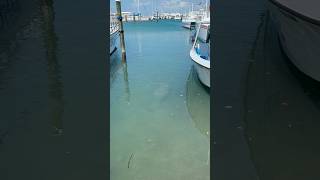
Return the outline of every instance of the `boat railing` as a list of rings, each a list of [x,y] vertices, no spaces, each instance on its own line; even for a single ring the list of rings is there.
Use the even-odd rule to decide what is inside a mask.
[[[119,23],[116,17],[117,16],[110,16],[110,34],[114,33],[119,31]]]

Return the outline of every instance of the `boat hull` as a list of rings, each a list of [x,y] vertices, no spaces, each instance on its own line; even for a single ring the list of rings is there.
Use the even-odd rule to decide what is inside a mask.
[[[269,3],[269,8],[271,11],[271,18],[275,23],[278,29],[280,42],[283,49],[287,56],[298,69],[315,80],[320,81],[320,25],[315,24],[296,16],[289,12],[279,7],[272,3]]]
[[[200,65],[195,62],[194,61],[194,65],[199,79],[205,86],[210,87],[210,69],[207,68]]]
[[[116,42],[118,35],[119,34],[115,32],[115,33],[110,34],[110,55],[112,55],[116,50]]]
[[[202,59],[195,51],[193,48],[190,52],[190,56],[193,61],[194,65],[195,68],[199,79],[205,86],[210,87],[210,61]]]

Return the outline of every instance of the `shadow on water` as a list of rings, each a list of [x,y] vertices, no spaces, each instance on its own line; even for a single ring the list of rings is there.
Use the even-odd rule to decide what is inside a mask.
[[[41,0],[41,10],[43,15],[42,18],[43,22],[42,26],[43,32],[43,36],[45,44],[46,52],[46,56],[48,64],[48,75],[49,89],[50,105],[51,113],[49,116],[52,120],[54,131],[54,135],[62,135],[63,127],[63,121],[62,123],[64,109],[63,90],[63,85],[61,81],[60,71],[60,67],[59,63],[57,59],[57,37],[54,30],[54,17],[53,0]]]
[[[120,68],[121,68],[121,56],[120,58],[118,51],[119,53],[119,49],[117,47],[117,49],[110,57],[110,85],[112,85],[115,80],[116,76],[117,78],[117,73]]]
[[[192,66],[190,72],[187,82],[186,87],[186,100],[187,108],[192,119],[195,124],[196,128],[204,135],[208,138],[210,138],[210,110],[209,112],[210,104],[210,96],[209,91],[199,80],[195,71],[194,66]]]
[[[246,137],[250,148],[251,156],[261,180],[276,180],[291,179],[291,180],[319,178],[318,164],[320,160],[320,143],[318,142],[320,123],[320,109],[319,105],[320,89],[320,83],[313,80],[302,73],[296,68],[284,54],[278,40],[278,33],[273,23],[268,9],[261,16],[261,22],[257,29],[257,36],[250,55],[246,85],[245,107],[246,111],[245,115],[246,125]]]
[[[195,126],[206,138],[210,139],[210,92],[209,88],[202,84],[198,78],[197,74],[193,64],[192,66],[187,80],[186,89],[186,104],[187,108],[192,120],[193,120]],[[210,148],[208,148],[208,151],[207,164],[209,164],[210,158]]]

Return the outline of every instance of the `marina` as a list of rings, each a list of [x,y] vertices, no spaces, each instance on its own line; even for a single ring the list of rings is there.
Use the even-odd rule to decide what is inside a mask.
[[[193,10],[193,4],[191,11],[189,13],[182,17],[182,23],[184,28],[191,29],[195,28],[195,25],[200,22],[204,20],[206,18],[208,19],[210,17],[208,9],[209,8],[207,4],[205,9],[201,9],[197,10],[198,11]]]
[[[123,180],[279,180],[320,180],[319,164],[320,160],[320,126],[319,33],[319,2],[315,0],[300,1],[296,0],[214,0],[214,6],[205,0],[180,1],[168,0],[155,1],[137,0],[110,0],[110,13],[106,13],[106,2],[80,0],[76,2],[61,0],[0,0],[0,180],[19,180],[23,179],[38,180],[98,180],[102,179]]]
[[[210,85],[210,39],[209,32],[210,18],[205,21],[196,21],[198,31],[192,31],[182,28],[183,24],[177,15],[172,18],[159,18],[155,21],[125,21],[122,15],[119,0],[116,1],[117,11],[116,15],[119,25],[123,23],[124,39],[126,50],[126,60],[123,59],[121,38],[118,44],[119,50],[110,56],[110,131],[110,137],[111,159],[110,164],[111,180],[135,179],[144,180],[155,179],[153,180],[171,179],[210,180],[210,95],[209,91]],[[115,47],[110,44],[110,51]],[[202,68],[207,68],[203,73]]]
[[[127,57],[127,64],[121,63],[121,54],[114,54],[111,58],[111,80],[110,97],[111,153],[111,179],[120,180],[133,178],[142,179],[209,179],[210,165],[209,161],[210,133],[210,93],[199,80],[195,71],[189,54],[192,44],[189,39],[191,32],[181,27],[181,22],[173,20],[161,20],[157,22],[124,23]]]

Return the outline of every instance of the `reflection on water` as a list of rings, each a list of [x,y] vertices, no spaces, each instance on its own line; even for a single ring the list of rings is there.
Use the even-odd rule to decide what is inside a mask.
[[[201,133],[209,138],[210,136],[210,98],[209,89],[200,82],[195,71],[194,66],[192,66],[187,82],[186,93],[187,104],[188,110],[193,121],[194,121],[195,125],[200,131]]]
[[[19,1],[13,0],[1,0],[0,3],[0,28],[6,28],[11,25],[13,20],[17,20],[16,18],[18,13],[20,12],[18,11],[19,5]]]
[[[57,39],[54,28],[54,13],[52,0],[40,0],[38,1],[14,1],[21,5],[21,9],[17,9],[15,20],[10,23],[6,28],[2,29],[0,53],[0,66],[5,64],[4,68],[0,68],[0,95],[1,99],[0,104],[1,113],[0,124],[0,135],[1,149],[0,157],[1,161],[0,165],[1,175],[0,179],[20,179],[24,178],[31,179],[47,179],[42,177],[51,169],[50,166],[56,166],[61,157],[57,156],[53,157],[52,152],[58,153],[57,149],[61,148],[61,146],[54,146],[52,135],[61,135],[62,131],[62,116],[64,109],[62,83],[60,79],[60,67],[57,59]],[[32,169],[40,169],[45,166],[49,170],[33,171]],[[52,177],[57,176],[50,173]],[[49,161],[50,165],[46,165]]]
[[[110,55],[110,74],[109,72],[110,76],[110,85],[111,87],[114,81],[117,76],[117,74],[120,67],[121,69],[121,57],[119,55],[119,49],[117,49],[112,55],[111,57]]]
[[[196,128],[205,136],[210,140],[210,89],[206,86],[201,83],[197,76],[197,74],[194,65],[192,65],[188,79],[186,84],[186,94],[187,108]],[[210,158],[210,145],[209,143],[208,154],[207,163],[209,166]]]
[[[60,72],[60,66],[57,57],[56,53],[57,49],[57,39],[56,35],[54,31],[54,19],[53,0],[42,0],[41,8],[43,15],[43,35],[45,43],[46,51],[46,55],[48,63],[48,75],[49,89],[50,105],[51,113],[49,116],[52,120],[53,125],[54,129],[54,135],[61,135],[63,130],[63,126],[62,119],[64,109],[63,94],[63,85],[61,81]]]
[[[121,69],[122,69],[124,85],[125,87],[125,94],[127,95],[126,99],[129,104],[130,100],[130,92],[128,76],[127,63],[122,61],[120,55],[119,57],[119,52],[117,49],[117,51],[113,53],[113,54],[110,58],[110,85],[111,87],[113,83],[119,73],[118,71]]]
[[[278,39],[277,31],[273,23],[268,10],[266,10],[261,17],[261,24],[257,27],[258,31],[252,54],[247,76],[246,109],[246,128],[247,140],[250,147],[251,155],[261,180],[279,180],[288,179],[292,180],[305,179],[319,179],[318,163],[320,162],[320,143],[317,141],[320,136],[320,115],[319,98],[320,92],[319,83],[312,80],[297,70],[282,52]]]
[[[198,82],[195,76],[190,76],[191,61],[189,55],[190,48],[189,37],[190,32],[182,28],[180,23],[175,21],[160,21],[157,22],[125,23],[127,60],[127,64],[122,64],[118,54],[110,63],[111,67],[110,74],[110,115],[111,135],[110,150],[111,180],[118,180],[137,179],[141,180],[158,179],[178,179],[193,180],[197,179],[202,180],[209,179],[209,119],[209,95]],[[199,108],[203,114],[195,112]]]
[[[54,179],[104,179],[108,178],[106,166],[107,137],[106,130],[107,120],[106,81],[105,40],[100,37],[105,36],[105,13],[101,11],[91,12],[101,6],[91,2],[75,2],[60,0],[15,0],[21,7],[15,13],[19,16],[4,28],[0,29],[0,108],[0,180],[17,179],[49,180]],[[72,6],[72,13],[69,12]],[[1,4],[5,0],[0,0]]]
[[[125,91],[127,95],[127,102],[130,102],[130,92],[128,78],[127,63],[125,62],[122,63],[122,68],[124,77],[125,85]]]
[[[7,1],[8,7],[2,5],[1,8],[10,8],[12,12],[3,17],[15,14],[15,21],[8,25],[7,29],[2,29],[0,49],[0,82],[2,101],[1,105],[7,109],[12,109],[2,113],[0,130],[9,134],[14,132],[19,127],[27,128],[31,123],[34,118],[32,112],[40,105],[43,112],[46,112],[45,106],[47,97],[45,93],[49,93],[49,111],[52,111],[48,116],[51,120],[54,130],[55,135],[62,133],[62,116],[64,107],[62,83],[60,79],[60,75],[59,64],[57,58],[57,38],[54,31],[54,17],[53,2],[50,0],[43,0],[35,2]],[[17,9],[21,4],[26,6],[21,9]],[[12,117],[15,113],[17,117]],[[49,79],[45,79],[46,75]],[[45,68],[45,61],[47,66]]]

